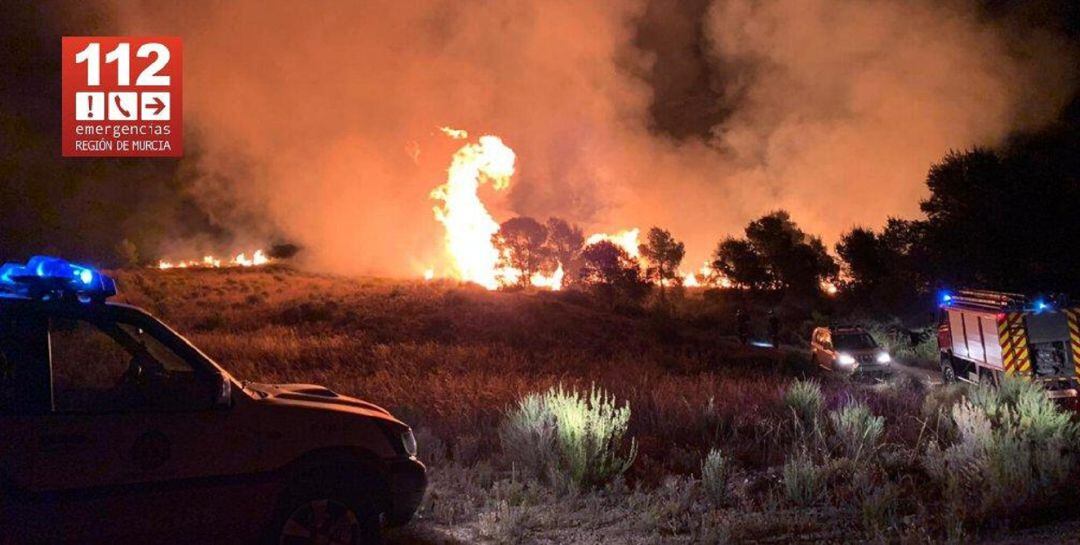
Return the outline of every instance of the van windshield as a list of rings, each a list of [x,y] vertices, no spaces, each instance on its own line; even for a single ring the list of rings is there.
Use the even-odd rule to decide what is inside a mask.
[[[876,348],[877,344],[869,334],[865,333],[849,333],[845,334],[837,334],[833,335],[834,347],[839,350],[862,350]]]

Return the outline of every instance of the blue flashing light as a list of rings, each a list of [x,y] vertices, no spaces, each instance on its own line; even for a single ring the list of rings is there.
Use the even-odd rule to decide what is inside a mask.
[[[939,305],[944,306],[950,305],[953,299],[952,294],[947,291],[943,291],[939,293]]]
[[[1051,305],[1042,299],[1039,299],[1034,302],[1034,311],[1039,312],[1045,311],[1051,309]]]
[[[8,263],[0,267],[0,293],[40,299],[73,298],[85,302],[101,302],[116,294],[115,283],[111,278],[90,267],[74,264],[60,258],[45,256],[34,256],[26,264]]]

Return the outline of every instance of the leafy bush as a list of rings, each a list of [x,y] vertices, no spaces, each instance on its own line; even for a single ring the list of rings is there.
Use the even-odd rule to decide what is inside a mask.
[[[856,460],[873,453],[879,445],[884,432],[884,418],[873,415],[865,404],[860,402],[853,402],[837,410],[830,412],[829,416],[837,448],[848,458]]]
[[[791,383],[785,393],[783,399],[786,406],[793,412],[797,419],[807,430],[815,423],[823,405],[823,396],[819,385],[812,381],[796,380]]]
[[[903,372],[895,372],[888,380],[888,385],[892,391],[898,394],[909,393],[915,394],[921,397],[925,395],[928,389],[926,383],[921,379],[915,375]]]
[[[1077,468],[1077,459],[1072,447],[1080,437],[1080,427],[1047,396],[1042,388],[1028,381],[1006,379],[999,389],[980,387],[971,389],[968,395],[952,408],[952,420],[956,429],[956,441],[943,446],[933,441],[922,459],[928,473],[941,485],[956,515],[969,522],[980,522],[991,517],[1003,518],[1042,506],[1064,487]]]
[[[799,506],[808,506],[817,501],[823,491],[826,478],[823,471],[818,466],[806,450],[801,450],[788,458],[784,465],[782,472],[782,482],[785,494],[788,500]]]
[[[711,449],[703,462],[701,472],[702,484],[708,497],[717,505],[721,505],[726,502],[728,480],[730,473],[729,463],[725,458],[720,450],[716,449]]]
[[[519,400],[515,408],[508,412],[499,430],[500,441],[506,458],[519,470],[534,477],[549,480],[556,477],[551,473],[558,468],[559,464],[555,417],[546,402],[544,394],[530,394]]]
[[[515,408],[510,410],[500,430],[500,438],[504,451],[508,458],[521,468],[555,484],[570,484],[580,487],[589,487],[605,483],[628,469],[636,455],[636,443],[631,437],[626,456],[622,456],[631,412],[629,406],[617,407],[614,397],[595,387],[586,394],[564,389],[561,385],[540,394],[530,394],[521,399]]]
[[[911,330],[905,328],[897,321],[886,323],[871,321],[862,321],[861,326],[868,331],[878,344],[896,358],[924,362],[936,362],[939,356],[939,351],[937,341],[936,328],[932,326]]]
[[[898,507],[900,495],[899,487],[895,483],[887,482],[877,486],[868,487],[859,504],[862,523],[864,528],[873,541],[881,543],[888,543],[888,532],[898,526]]]

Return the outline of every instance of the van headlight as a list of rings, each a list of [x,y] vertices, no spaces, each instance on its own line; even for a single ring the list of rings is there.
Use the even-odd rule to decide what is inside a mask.
[[[891,356],[886,352],[882,352],[877,355],[876,360],[879,364],[887,364],[891,362]]]
[[[855,358],[849,354],[842,353],[837,355],[837,362],[841,365],[854,365],[856,362]]]
[[[415,437],[411,429],[408,429],[400,435],[403,447],[407,454],[411,457],[417,456],[417,445]]]

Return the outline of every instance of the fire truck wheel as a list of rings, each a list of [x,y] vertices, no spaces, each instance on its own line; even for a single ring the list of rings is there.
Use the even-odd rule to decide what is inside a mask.
[[[942,379],[945,384],[951,384],[956,382],[957,380],[956,374],[949,356],[943,356],[941,364]]]

